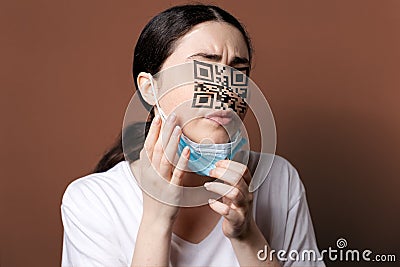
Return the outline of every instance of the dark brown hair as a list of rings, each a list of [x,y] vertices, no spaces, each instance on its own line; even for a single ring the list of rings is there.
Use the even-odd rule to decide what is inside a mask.
[[[194,5],[183,5],[170,8],[157,15],[145,26],[138,39],[134,52],[132,70],[134,82],[141,101],[146,108],[150,112],[148,121],[141,123],[135,123],[127,127],[121,132],[113,145],[102,157],[95,168],[93,172],[104,172],[111,168],[119,162],[125,160],[124,153],[129,161],[133,161],[139,158],[139,153],[143,146],[144,140],[147,134],[150,123],[154,116],[154,112],[153,107],[146,103],[138,90],[137,79],[139,73],[144,71],[153,75],[159,72],[166,59],[173,53],[175,43],[195,26],[201,23],[209,21],[216,21],[225,22],[235,27],[242,33],[248,48],[250,63],[253,53],[250,39],[244,28],[238,20],[226,11],[216,6],[210,5],[196,4]]]

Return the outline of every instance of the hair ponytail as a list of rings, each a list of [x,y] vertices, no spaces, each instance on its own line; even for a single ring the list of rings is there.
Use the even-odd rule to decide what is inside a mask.
[[[93,171],[94,173],[106,171],[110,169],[120,162],[126,160],[130,162],[137,160],[140,156],[140,152],[143,148],[144,142],[150,128],[151,123],[155,116],[154,112],[154,108],[151,108],[149,116],[147,122],[137,122],[130,125],[124,128],[123,133],[122,130],[109,150],[107,150],[95,167]]]

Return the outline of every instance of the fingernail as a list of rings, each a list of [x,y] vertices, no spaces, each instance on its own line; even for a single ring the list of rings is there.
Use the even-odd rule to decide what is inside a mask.
[[[208,203],[210,204],[216,201],[214,200],[216,199],[208,199]]]
[[[211,184],[208,182],[206,182],[206,184],[205,182],[203,186],[207,189],[209,188],[207,187]]]
[[[177,124],[177,126],[175,126],[173,133],[176,137],[177,136],[180,134],[180,128]]]
[[[217,161],[215,165],[218,167],[226,167],[226,160],[221,160]]]
[[[169,116],[168,118],[169,122],[174,122],[176,119],[176,115],[173,111]]]
[[[188,155],[190,150],[188,146],[186,146],[183,151],[183,153],[186,157]]]

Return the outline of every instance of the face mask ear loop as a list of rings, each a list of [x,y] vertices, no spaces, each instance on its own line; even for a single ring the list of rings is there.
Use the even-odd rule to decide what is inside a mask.
[[[160,107],[158,102],[156,93],[155,88],[153,81],[153,76],[149,73],[148,73],[150,80],[150,82],[151,86],[155,101],[156,106],[160,115],[161,119],[165,122],[166,118],[166,115],[165,114]]]

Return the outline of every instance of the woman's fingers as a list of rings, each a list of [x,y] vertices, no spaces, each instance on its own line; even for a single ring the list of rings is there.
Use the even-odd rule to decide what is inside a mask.
[[[188,164],[188,162],[190,155],[190,151],[189,147],[185,147],[183,150],[181,155],[178,161],[177,165],[174,170],[172,176],[170,183],[176,185],[181,185],[182,183],[182,179],[186,168]]]
[[[219,179],[229,184],[230,185],[235,186],[239,188],[244,191],[243,193],[245,193],[245,191],[248,191],[248,187],[247,185],[242,178],[242,175],[239,173],[230,169],[227,169],[223,167],[216,167],[210,171],[209,176],[212,177]]]
[[[234,204],[230,204],[229,206],[226,204],[221,202],[214,199],[209,199],[209,205],[213,210],[221,215],[230,222],[235,224],[244,220],[243,215],[239,212]]]
[[[216,167],[219,167],[232,170],[240,174],[244,179],[246,183],[250,183],[251,179],[251,174],[247,166],[241,163],[230,160],[221,160],[216,163]]]
[[[247,166],[241,163],[230,160],[221,160],[216,163],[217,168],[218,167],[220,167],[232,170],[243,175],[247,168]]]
[[[159,135],[156,143],[154,149],[152,161],[153,166],[154,166],[159,172],[160,168],[161,161],[164,155],[164,150],[174,129],[176,122],[176,115],[173,113],[171,113],[165,123]]]
[[[160,163],[160,167],[159,169],[160,173],[163,177],[167,177],[169,178],[171,174],[174,162],[175,155],[177,154],[178,146],[181,134],[181,130],[179,126],[175,126],[174,130],[170,136],[169,140],[164,150],[163,156]]]
[[[226,184],[218,182],[210,182],[203,184],[206,189],[206,190],[214,192],[229,199],[230,200],[229,202],[233,203],[237,206],[241,206],[245,205],[246,201],[246,198],[244,194],[241,190],[236,187]]]
[[[176,125],[176,115],[173,111],[168,117],[164,125],[163,124],[161,139],[164,151],[170,139],[172,133]]]
[[[161,120],[159,116],[160,115],[156,115],[152,122],[148,133],[144,143],[144,148],[147,154],[147,157],[151,160],[153,155],[153,151],[156,143],[158,139],[160,130],[161,128]]]
[[[147,167],[146,168],[151,166],[151,162],[149,158],[149,156],[146,150],[143,148],[140,152],[140,158],[143,163],[143,166]]]
[[[162,158],[163,156],[163,150],[161,142],[161,134],[160,134],[154,146],[151,162],[152,165],[154,169],[159,170],[159,166]]]
[[[244,182],[246,182],[246,184],[249,184],[252,178],[251,173],[246,165],[245,165],[241,163],[230,160],[221,160],[217,162],[216,165],[218,167],[229,169],[234,171],[238,173],[244,178]]]

